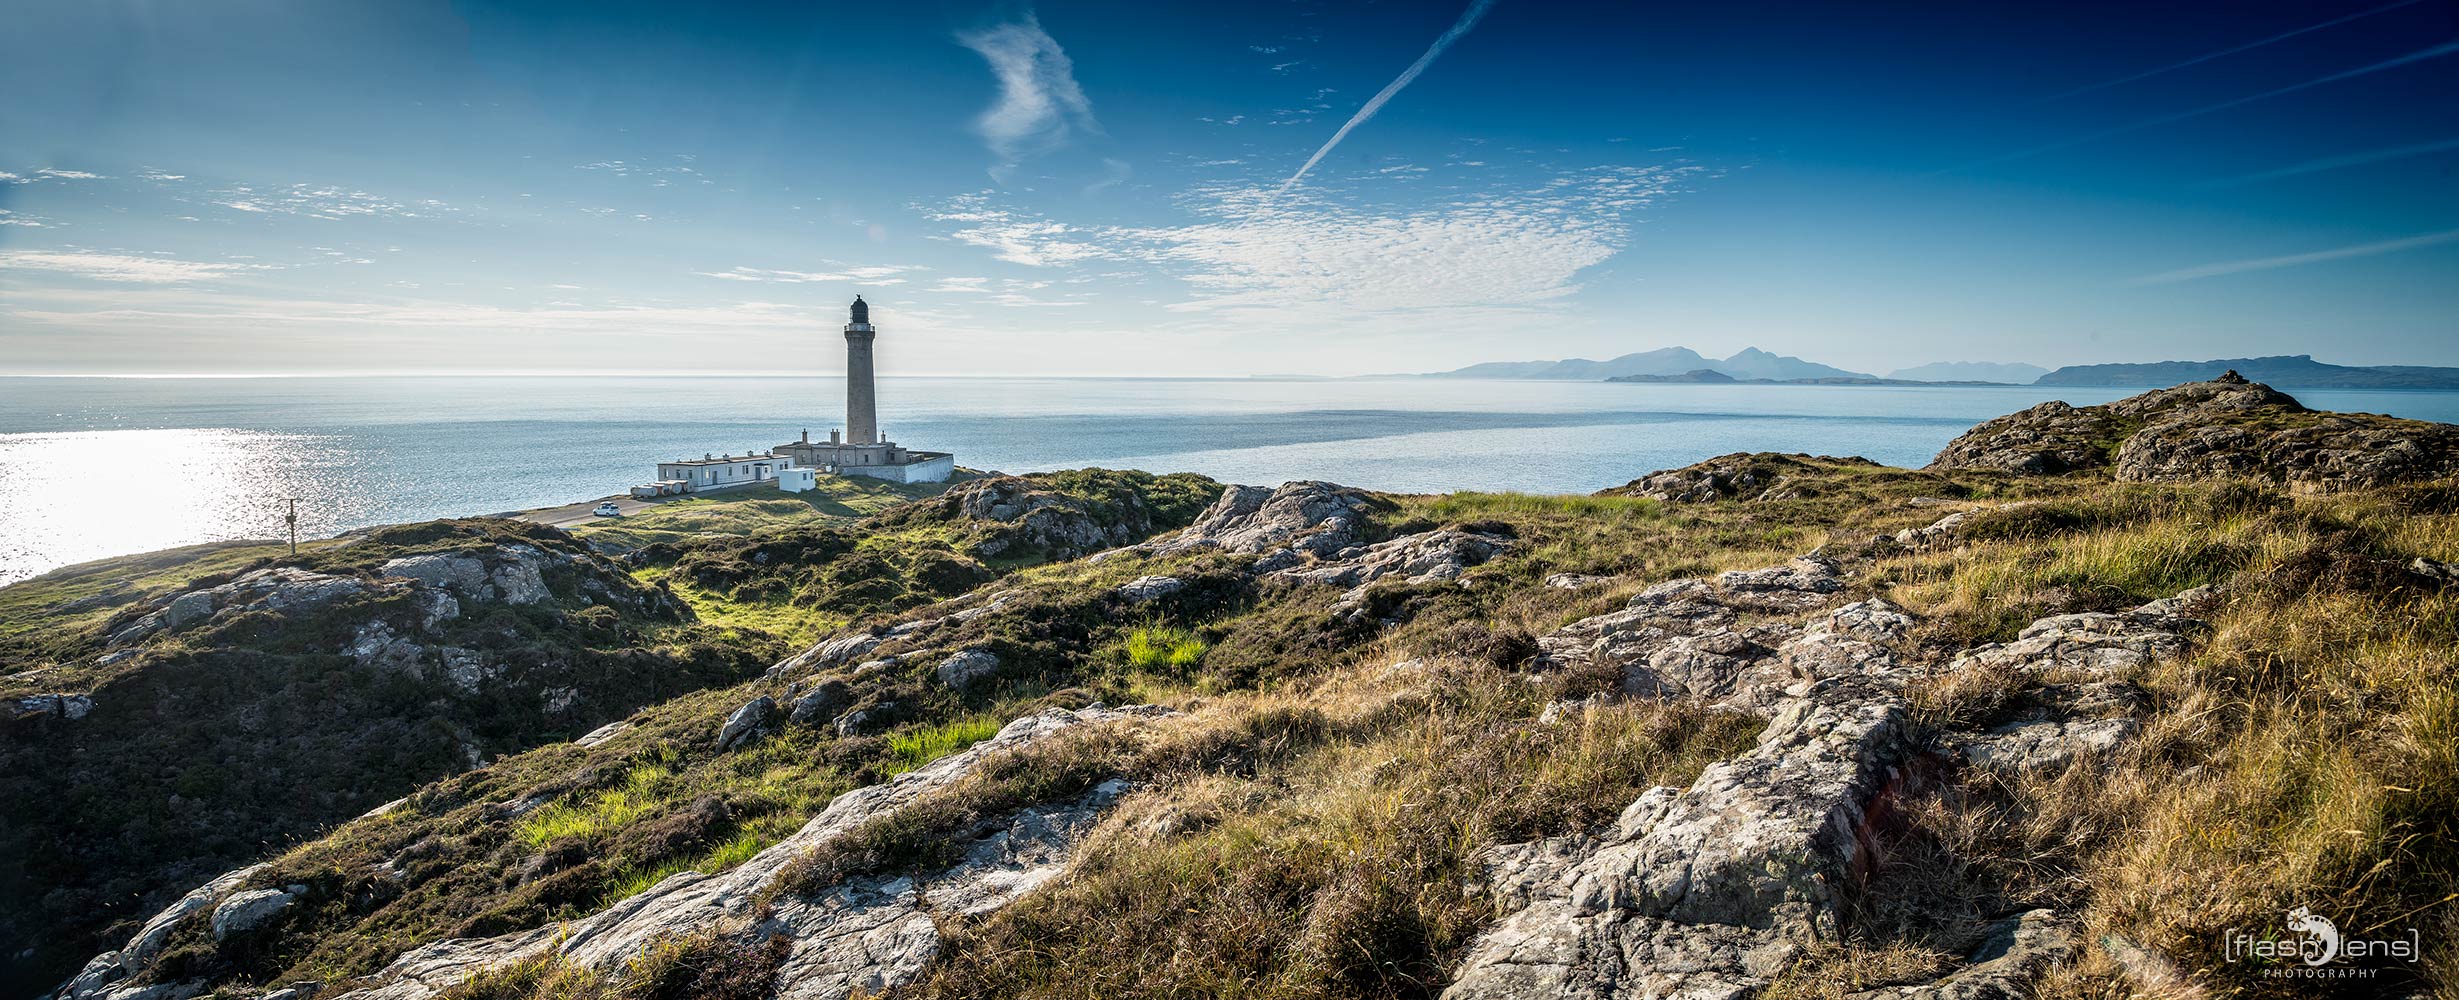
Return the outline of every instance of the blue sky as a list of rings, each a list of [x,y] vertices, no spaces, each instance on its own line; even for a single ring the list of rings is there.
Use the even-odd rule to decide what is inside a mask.
[[[1351,374],[1688,346],[1718,356],[1750,345],[1873,372],[1941,359],[2079,363],[2309,352],[2332,362],[2459,364],[2459,0],[2005,8],[2001,5],[1416,3],[677,4],[35,0],[1,37],[0,224],[0,372],[832,371],[843,304],[859,291],[874,302],[886,370],[919,374]]]

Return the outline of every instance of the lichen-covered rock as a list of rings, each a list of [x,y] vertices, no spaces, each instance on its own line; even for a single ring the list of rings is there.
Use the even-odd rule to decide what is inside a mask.
[[[1985,734],[1956,741],[1967,762],[1980,767],[2017,774],[2057,770],[2080,757],[2108,752],[2132,739],[2141,727],[2135,719],[2122,718],[2021,721],[2001,726]]]
[[[721,728],[715,746],[720,752],[729,751],[747,743],[774,726],[779,714],[776,702],[768,696],[761,696],[741,706],[731,713]]]
[[[2183,598],[2157,600],[2129,612],[2067,614],[2040,619],[2025,627],[2014,642],[1976,647],[1959,655],[1949,670],[1978,669],[2040,673],[2062,668],[2113,676],[2179,656],[2189,647],[2188,635],[2206,628],[2204,623],[2179,613]]]
[[[2053,401],[1980,424],[1951,442],[1928,466],[1933,469],[1976,468],[2043,474],[2109,467],[2122,481],[2174,481],[2229,477],[2254,478],[2301,488],[2328,489],[2373,486],[2459,474],[2459,426],[2373,415],[2310,411],[2289,395],[2230,373],[2218,379],[2157,390],[2107,404],[2079,408]]]

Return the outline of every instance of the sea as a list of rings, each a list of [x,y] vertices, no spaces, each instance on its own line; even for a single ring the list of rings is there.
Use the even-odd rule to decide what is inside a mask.
[[[0,378],[0,585],[78,562],[201,542],[281,536],[285,498],[297,497],[303,538],[370,525],[523,510],[615,494],[652,478],[657,461],[768,449],[807,431],[819,439],[841,424],[843,381],[834,377]],[[885,378],[878,385],[881,431],[906,447],[953,452],[962,466],[1015,473],[1092,466],[1201,474],[1252,485],[1313,478],[1395,492],[1504,491],[1582,494],[1724,453],[1769,450],[1859,456],[1916,467],[1972,424],[2053,398],[2084,406],[2133,394],[2136,388],[1632,385],[1604,383],[1431,379]],[[2301,391],[2308,406],[2459,422],[2459,392]]]

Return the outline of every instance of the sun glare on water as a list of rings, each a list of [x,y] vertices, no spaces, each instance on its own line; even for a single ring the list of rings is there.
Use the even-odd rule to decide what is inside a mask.
[[[345,486],[351,464],[342,450],[315,436],[200,428],[186,429],[0,434],[0,522],[0,585],[33,576],[51,567],[199,542],[285,536],[283,497],[300,497],[301,538],[328,535],[354,492]]]

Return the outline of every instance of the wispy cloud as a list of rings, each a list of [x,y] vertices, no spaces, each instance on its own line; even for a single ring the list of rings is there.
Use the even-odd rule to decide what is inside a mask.
[[[2344,259],[2375,256],[2459,241],[2459,228],[2407,237],[2298,254],[2214,263],[2139,277],[2126,283],[2132,285],[2165,284]]]
[[[36,171],[36,177],[64,180],[91,180],[108,179],[105,175],[85,171],[44,168]]]
[[[1218,314],[1251,308],[1281,315],[1302,308],[1314,319],[1356,319],[1443,310],[1521,310],[1575,293],[1580,272],[1607,260],[1630,241],[1633,212],[1676,191],[1697,168],[1603,167],[1563,173],[1537,184],[1458,195],[1447,201],[1384,209],[1248,184],[1210,189],[1188,196],[1187,209],[1199,218],[1190,224],[1153,227],[1081,226],[990,205],[987,195],[971,195],[934,217],[962,224],[953,239],[993,249],[1000,259],[1019,264],[1058,266],[1096,261],[1136,263],[1183,281],[1193,294],[1167,308],[1177,312]]]
[[[11,271],[30,271],[69,275],[100,281],[148,284],[170,284],[226,277],[247,271],[269,269],[274,265],[190,261],[161,257],[79,250],[20,250],[0,252],[0,273]]]
[[[1449,47],[1468,32],[1493,4],[1494,0],[1475,0],[1458,21],[1432,44],[1426,52],[1365,104],[1280,187],[1286,193],[1351,132],[1370,119],[1399,92],[1420,75]]]
[[[2314,159],[2278,169],[2205,182],[2200,187],[2223,187],[2254,183],[2325,171],[2373,164],[2403,158],[2459,149],[2459,137],[2435,142],[2415,144]]]
[[[1945,169],[1934,173],[1952,173],[2024,159],[2044,153],[2070,148],[2145,129],[2169,124],[2324,85],[2459,53],[2459,41],[2451,41],[2416,50],[2400,56],[2363,66],[2341,71],[2242,97],[2149,118],[2069,139],[2033,147]]]
[[[1028,14],[1022,21],[958,35],[957,41],[984,57],[999,84],[999,99],[976,120],[976,128],[1003,167],[1011,167],[1023,157],[1058,146],[1078,131],[1101,134],[1089,100],[1073,77],[1071,62],[1059,44]]]
[[[2422,0],[2398,0],[2392,3],[2330,19],[2235,46],[2214,51],[2159,67],[2071,89],[2029,102],[2023,106],[2032,107],[2135,82],[2295,38],[2299,36],[2415,4]]]
[[[812,272],[755,268],[739,266],[723,272],[692,272],[699,276],[737,281],[797,284],[814,283],[851,283],[873,285],[889,285],[902,283],[905,279],[901,275],[924,268],[907,265],[878,265],[845,268],[836,271]]]

